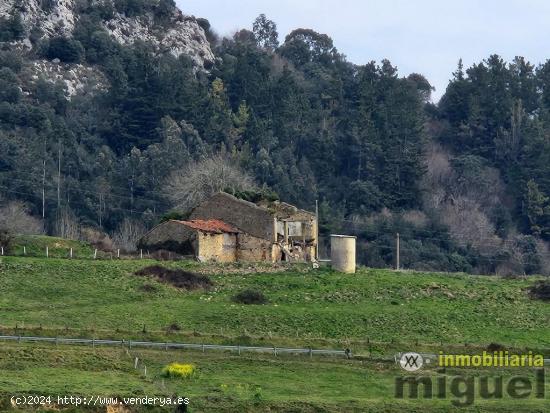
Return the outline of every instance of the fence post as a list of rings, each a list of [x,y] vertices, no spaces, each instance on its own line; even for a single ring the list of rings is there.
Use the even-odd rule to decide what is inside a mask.
[[[23,246],[23,254],[26,255],[26,246]]]
[[[4,253],[4,247],[2,246],[1,248],[0,246],[1,250],[1,254],[3,257]]]
[[[70,257],[72,260],[73,256],[73,249],[71,246],[70,251]]]
[[[94,257],[92,258],[96,259],[97,257],[97,249],[95,249],[94,252]]]
[[[144,250],[140,249],[140,259],[143,259],[143,251]]]
[[[138,357],[135,357],[134,366],[135,369],[137,369],[138,365],[138,361],[139,361]]]
[[[144,364],[144,376],[147,376],[147,368]]]
[[[95,350],[95,339],[92,339],[92,346]]]
[[[117,258],[120,258],[120,249],[117,249]]]
[[[46,247],[46,258],[50,257],[49,256],[49,249],[47,245]]]
[[[238,355],[241,355],[241,350],[240,345],[236,346],[238,347]]]
[[[273,348],[274,352],[274,355],[277,356],[277,351],[275,345]]]
[[[205,347],[203,343],[202,345],[202,351],[204,354],[205,351]]]

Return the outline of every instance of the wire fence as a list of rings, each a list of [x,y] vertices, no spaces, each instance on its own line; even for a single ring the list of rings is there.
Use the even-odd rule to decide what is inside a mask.
[[[129,259],[156,259],[161,258],[161,256],[157,253],[141,249],[133,252],[129,252],[118,249],[107,251],[95,248],[87,249],[68,247],[47,246],[40,249],[33,247],[28,248],[23,245],[18,245],[10,248],[0,245],[0,256],[28,257],[35,258],[48,258],[98,260]],[[178,259],[191,258],[191,256],[183,256],[167,251],[162,254],[162,260],[173,260]]]
[[[188,343],[166,342],[135,341],[131,340],[116,340],[73,338],[25,336],[4,335],[0,337],[0,341],[8,341],[20,343],[25,342],[44,342],[58,344],[79,345],[102,346],[116,346],[130,349],[137,348],[154,348],[167,350],[184,349],[198,350],[204,352],[207,350],[212,350],[236,352],[240,355],[243,352],[269,353],[275,356],[283,354],[304,355],[312,356],[319,355],[352,358],[351,350],[347,349],[343,350],[302,348],[271,347],[253,346],[229,345],[204,344]]]

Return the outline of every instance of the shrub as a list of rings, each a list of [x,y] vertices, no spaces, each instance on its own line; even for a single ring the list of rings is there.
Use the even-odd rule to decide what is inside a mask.
[[[8,42],[22,39],[25,31],[20,14],[13,11],[8,18],[4,17],[0,17],[0,42]]]
[[[205,289],[211,288],[214,284],[206,275],[199,275],[178,269],[174,270],[157,265],[153,265],[144,268],[134,273],[139,276],[148,276],[156,278],[159,281],[173,286],[179,288],[188,290]]]
[[[487,351],[490,352],[501,351],[505,351],[507,350],[506,347],[499,343],[493,343],[495,342],[491,343],[487,346]]]
[[[156,18],[159,22],[168,22],[173,13],[176,7],[174,0],[159,0],[159,1],[154,10],[154,14]]]
[[[184,220],[188,219],[190,214],[177,211],[169,211],[161,216],[159,223],[162,223],[171,220]]]
[[[167,328],[168,331],[181,331],[181,327],[178,323],[174,322],[175,323],[170,324]]]
[[[144,0],[115,0],[114,4],[117,11],[130,17],[138,16],[144,14],[147,10],[147,2]]]
[[[5,233],[29,235],[39,234],[43,234],[43,228],[41,220],[30,215],[29,211],[25,204],[18,201],[11,201],[0,208],[0,231],[4,231]]]
[[[60,36],[61,37],[55,37],[44,43],[42,47],[42,54],[47,58],[51,60],[57,58],[63,62],[70,63],[80,62],[84,54],[84,49],[81,43],[77,40],[72,39]]]
[[[539,281],[533,285],[529,290],[531,297],[542,300],[546,301],[550,301],[550,281]]]
[[[196,368],[194,364],[189,364],[171,363],[163,369],[163,376],[171,378],[188,378],[192,376],[195,372]]]
[[[258,304],[256,305],[266,304],[268,301],[267,297],[260,291],[252,290],[245,290],[240,292],[233,297],[233,301],[243,304]]]
[[[6,253],[10,248],[13,241],[13,237],[11,233],[6,229],[0,228],[0,246],[4,248],[4,252]]]

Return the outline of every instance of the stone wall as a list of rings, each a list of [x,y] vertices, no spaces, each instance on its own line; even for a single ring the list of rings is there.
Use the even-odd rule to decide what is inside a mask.
[[[198,251],[197,258],[201,261],[213,261],[222,263],[233,262],[237,261],[237,235],[224,233],[222,234],[218,234],[204,233],[198,230]]]
[[[258,238],[248,234],[240,233],[238,236],[237,259],[241,261],[246,261],[255,262],[264,261],[271,262],[278,259],[272,255],[274,254],[272,242],[261,238]]]
[[[147,233],[138,243],[138,247],[151,251],[164,250],[172,251],[182,255],[196,255],[198,249],[197,236],[197,232],[175,221],[167,221],[157,226]]]

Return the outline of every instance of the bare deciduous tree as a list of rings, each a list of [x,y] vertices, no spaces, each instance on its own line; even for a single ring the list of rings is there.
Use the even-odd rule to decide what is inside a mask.
[[[70,209],[64,208],[60,213],[58,218],[56,222],[56,235],[62,238],[78,240],[80,237],[81,228],[78,219]]]
[[[1,208],[0,209],[0,228],[13,234],[23,234],[27,235],[36,234],[41,234],[44,232],[42,222],[38,219],[31,216],[26,207],[22,202],[15,201],[11,201]]]
[[[257,188],[252,177],[245,172],[235,163],[228,159],[228,157],[220,154],[200,161],[190,163],[184,168],[173,173],[168,180],[164,189],[175,207],[183,210],[187,210],[197,205],[204,200],[216,193],[224,190],[237,191],[252,190]]]
[[[137,247],[137,243],[142,236],[146,233],[146,229],[144,225],[139,221],[125,218],[119,226],[113,235],[113,240],[116,247],[121,249],[127,252],[131,252],[135,251]]]

